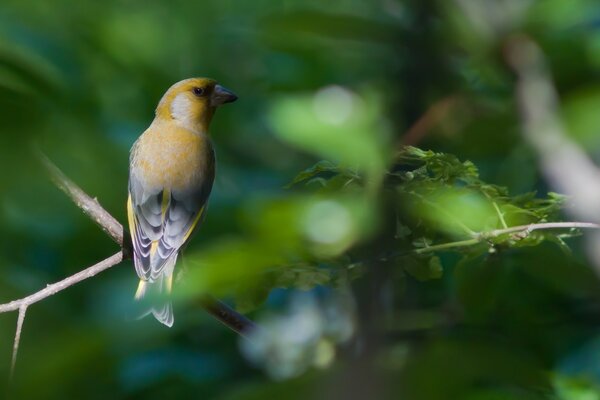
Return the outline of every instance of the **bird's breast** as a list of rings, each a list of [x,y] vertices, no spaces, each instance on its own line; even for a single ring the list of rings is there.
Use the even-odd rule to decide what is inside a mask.
[[[132,171],[150,187],[161,188],[168,188],[178,191],[187,191],[205,183],[207,179],[212,180],[214,175],[214,156],[210,141],[206,135],[195,133],[183,128],[164,126],[155,127],[151,126],[138,140],[133,149],[131,163]]]

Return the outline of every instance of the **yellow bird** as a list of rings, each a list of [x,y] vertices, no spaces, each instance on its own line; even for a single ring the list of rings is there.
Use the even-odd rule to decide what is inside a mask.
[[[135,298],[139,300],[151,289],[157,295],[168,295],[172,289],[174,269],[179,252],[202,220],[207,202],[212,188],[215,172],[215,155],[208,133],[209,125],[217,107],[236,100],[238,96],[209,78],[192,78],[178,82],[168,89],[158,104],[153,122],[132,146],[130,157],[129,182],[129,193],[127,205],[129,226],[133,244],[135,269],[140,279]],[[153,307],[150,311],[158,321],[169,327],[174,323],[172,304],[168,299],[162,305]]]

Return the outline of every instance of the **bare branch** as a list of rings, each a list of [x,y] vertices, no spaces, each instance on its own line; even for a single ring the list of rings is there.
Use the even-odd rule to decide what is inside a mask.
[[[0,305],[0,313],[2,313],[19,310],[17,324],[13,347],[10,376],[13,377],[17,357],[22,329],[27,309],[31,305],[57,293],[79,282],[92,277],[101,272],[109,268],[118,264],[123,260],[123,255],[121,251],[112,256],[86,269],[53,284],[48,285],[43,289],[29,296]]]
[[[11,380],[14,374],[14,373],[20,340],[23,325],[27,309],[27,305],[22,305],[19,309],[17,324],[14,341],[13,346],[12,358],[11,363],[10,376]]]
[[[531,232],[536,230],[559,229],[600,229],[600,224],[584,222],[553,222],[549,223],[541,223],[508,227],[503,229],[499,229],[488,232],[483,232],[478,235],[484,238],[497,237],[501,235],[520,232]]]
[[[106,233],[118,244],[123,248],[123,241],[124,235],[123,226],[109,213],[104,209],[96,199],[89,196],[77,185],[64,175],[64,173],[43,154],[41,154],[41,160],[44,166],[47,170],[56,186],[60,189],[88,216]]]
[[[507,61],[517,75],[516,96],[519,105],[524,137],[537,153],[542,171],[549,183],[557,191],[568,195],[571,200],[566,210],[576,218],[600,222],[600,170],[582,148],[570,138],[560,118],[560,108],[559,99],[543,54],[538,45],[528,37],[521,36],[508,41],[506,48]],[[586,238],[587,249],[594,262],[596,272],[600,275],[600,233],[595,233]]]
[[[256,327],[255,323],[249,319],[235,311],[225,304],[217,300],[211,299],[208,299],[201,301],[201,305],[207,312],[226,326],[242,336],[247,338],[249,332],[253,331]]]
[[[19,310],[23,307],[27,307],[57,293],[79,282],[92,277],[101,272],[109,268],[118,264],[123,260],[123,256],[122,252],[118,252],[110,257],[92,266],[62,280],[53,284],[48,285],[43,289],[29,296],[3,304],[0,304],[0,313]]]
[[[516,95],[520,109],[524,137],[538,154],[542,171],[555,190],[571,197],[573,205],[566,209],[578,219],[600,221],[600,170],[580,147],[570,139],[559,117],[560,113],[558,96],[554,87],[541,50],[532,40],[526,37],[519,37],[508,43],[507,50],[507,60],[517,75]]]

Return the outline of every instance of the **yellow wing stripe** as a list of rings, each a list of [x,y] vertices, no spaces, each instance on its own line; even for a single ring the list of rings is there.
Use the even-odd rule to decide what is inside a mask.
[[[171,198],[170,190],[166,188],[163,191],[161,205],[162,222],[164,223],[168,206],[170,202],[170,196]]]
[[[147,283],[148,282],[140,279],[134,298],[137,300],[139,300],[144,296],[146,289]]]
[[[134,240],[135,230],[135,222],[134,213],[132,205],[131,195],[129,195],[128,198],[127,202],[128,220],[130,230],[130,234],[132,239],[132,243],[135,239]]]
[[[160,241],[152,241],[151,244],[150,251],[150,255],[153,256],[156,252],[158,248],[159,242]]]
[[[170,294],[172,292],[173,280],[173,275],[171,272],[166,278],[166,292]]]
[[[195,218],[187,233],[185,234],[183,242],[184,243],[186,242],[191,234],[194,230],[202,215],[204,211],[205,207],[203,206],[199,211],[197,216]]]

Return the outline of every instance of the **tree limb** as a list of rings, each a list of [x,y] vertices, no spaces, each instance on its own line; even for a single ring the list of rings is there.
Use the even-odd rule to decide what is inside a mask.
[[[600,170],[578,144],[571,140],[560,117],[560,109],[559,98],[541,50],[535,42],[526,36],[521,36],[508,41],[506,48],[507,61],[517,75],[516,88],[516,97],[518,102],[524,137],[537,153],[542,172],[556,191],[570,196],[571,205],[566,208],[575,218],[600,222],[600,214],[598,206],[600,202]]]
[[[11,301],[0,305],[0,313],[18,311],[18,318],[14,341],[10,375],[13,377],[23,324],[28,307],[86,279],[90,278],[101,272],[119,264],[124,260],[130,257],[131,251],[130,245],[131,241],[128,234],[124,232],[123,226],[109,213],[103,208],[97,200],[89,196],[78,186],[73,182],[55,165],[42,153],[41,160],[55,185],[60,189],[113,240],[121,247],[121,251],[83,270],[60,281],[49,285],[35,293],[20,299]],[[199,303],[207,312],[235,332],[243,336],[256,327],[254,323],[225,304],[216,300],[204,300]]]
[[[570,137],[564,124],[560,117],[560,100],[542,50],[531,38],[523,35],[511,38],[506,44],[505,53],[507,62],[517,76],[515,93],[519,108],[523,135],[537,155],[542,172],[554,190],[569,196],[570,200],[566,211],[577,219],[600,222],[600,169],[582,148]],[[587,236],[586,243],[588,254],[592,257],[596,271],[600,276],[600,232]]]
[[[229,328],[243,337],[247,338],[249,332],[253,331],[256,327],[255,323],[249,319],[233,310],[228,306],[218,300],[212,299],[206,299],[201,301],[200,300],[200,305],[211,315],[216,319]]]

